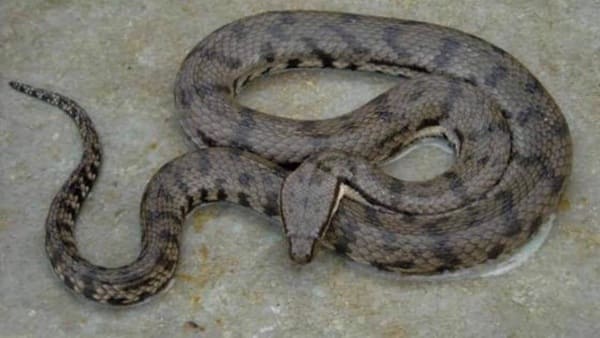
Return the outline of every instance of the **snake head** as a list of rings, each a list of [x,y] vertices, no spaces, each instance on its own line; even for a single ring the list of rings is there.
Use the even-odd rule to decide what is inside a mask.
[[[310,262],[313,256],[316,243],[326,231],[337,205],[340,185],[337,178],[329,173],[318,168],[315,162],[308,160],[301,164],[298,168],[287,176],[282,186],[280,197],[281,213],[286,236],[288,240],[290,257],[295,263],[304,264]]]

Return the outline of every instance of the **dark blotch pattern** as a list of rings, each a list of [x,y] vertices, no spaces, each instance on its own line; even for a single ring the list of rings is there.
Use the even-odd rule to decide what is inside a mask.
[[[477,164],[481,167],[485,166],[488,162],[489,162],[490,158],[489,156],[484,156],[477,160]]]
[[[248,132],[251,131],[256,125],[256,121],[254,120],[254,116],[255,112],[252,110],[248,108],[242,108],[239,113],[240,115],[240,120],[239,124],[241,128],[248,129],[247,133]]]
[[[502,65],[498,65],[493,68],[491,73],[486,76],[484,80],[485,85],[495,88],[499,82],[506,78],[508,71],[506,67]]]
[[[260,47],[262,57],[264,58],[267,63],[270,63],[274,62],[275,58],[275,52],[271,42],[266,42]]]
[[[487,252],[487,258],[490,259],[495,259],[499,256],[501,255],[505,248],[505,246],[501,244],[498,244],[493,247]]]
[[[194,205],[194,200],[192,196],[188,195],[185,196],[186,200],[186,208],[184,212],[181,213],[185,213],[190,210],[191,210]]]
[[[304,133],[309,134],[314,134],[315,132],[316,126],[318,126],[319,122],[314,120],[309,120],[305,121],[300,121],[299,126],[299,130]]]
[[[553,131],[556,136],[560,138],[565,138],[569,137],[569,133],[570,134],[568,125],[565,123],[561,123],[553,125]]]
[[[370,59],[369,58],[368,63],[375,65],[382,66],[396,67],[399,65],[396,63],[391,61],[379,59]]]
[[[293,14],[289,13],[280,13],[280,20],[281,24],[288,25],[294,25],[297,21],[296,17]]]
[[[219,189],[217,192],[217,200],[221,201],[226,200],[227,200],[228,196],[227,192],[223,189]]]
[[[212,169],[212,165],[209,159],[207,158],[203,160],[198,162],[197,165],[198,169],[203,173],[205,174],[210,172]]]
[[[335,60],[330,54],[320,49],[316,49],[312,52],[320,59],[323,68],[333,68],[333,63]]]
[[[387,267],[392,268],[398,268],[407,270],[412,268],[416,265],[415,264],[413,261],[407,260],[403,260],[405,261],[399,261],[391,263],[386,264]]]
[[[182,221],[182,216],[178,213],[171,211],[151,211],[148,216],[148,220],[154,222],[170,222],[174,221],[176,223],[181,223]]]
[[[246,38],[247,34],[245,30],[245,25],[239,22],[235,22],[231,24],[230,23],[229,28],[237,40],[242,40]]]
[[[526,82],[525,87],[525,91],[531,94],[537,94],[541,92],[542,91],[542,87],[538,80],[534,77],[530,76],[528,81]]]
[[[403,191],[404,193],[405,186],[403,182],[401,180],[397,179],[393,179],[390,186],[390,190],[394,193],[397,194],[401,194]]]
[[[454,192],[457,192],[463,188],[463,181],[456,173],[452,172],[447,172],[442,175],[449,181],[449,185],[450,189]]]
[[[380,121],[388,123],[391,122],[393,117],[394,113],[390,111],[385,110],[383,111],[377,111],[376,113]]]
[[[502,209],[505,213],[507,212],[511,212],[514,207],[513,194],[511,191],[502,191],[498,193],[497,193],[495,197],[496,200],[502,208]]]
[[[381,225],[381,221],[379,218],[378,213],[375,209],[370,207],[364,206],[364,212],[367,220],[374,226],[379,226]]]
[[[426,223],[422,226],[428,235],[430,235],[434,236],[439,234],[443,231],[445,222],[436,220],[435,221],[431,221]]]
[[[508,55],[507,54],[507,52],[501,48],[492,44],[489,44],[489,45],[494,52],[502,56]],[[476,39],[478,39],[485,42],[485,41],[478,38]]]
[[[301,61],[302,60],[294,58],[287,61],[287,63],[286,68],[291,69],[296,68],[300,65]]]
[[[353,71],[358,69],[358,66],[357,65],[353,63],[349,63],[345,68],[346,69],[351,70]]]
[[[168,243],[176,240],[176,234],[174,234],[168,229],[163,229],[159,232],[159,236],[161,240]]]
[[[280,214],[278,196],[274,194],[267,196],[267,202],[263,207],[263,211],[266,215],[270,217],[279,216]]]
[[[503,191],[498,193],[495,197],[496,200],[499,204],[503,212],[504,222],[505,223],[502,229],[502,234],[508,238],[513,237],[521,233],[522,229],[522,221],[517,218],[516,211],[514,207],[514,199],[512,191]]]
[[[543,219],[542,216],[537,216],[532,222],[528,231],[528,236],[530,237],[536,233],[542,224],[543,223]]]
[[[501,109],[500,111],[502,116],[506,119],[511,119],[513,115],[511,112],[505,109]]]
[[[526,124],[530,119],[534,119],[536,120],[540,118],[543,114],[541,107],[538,105],[534,105],[528,107],[522,111],[518,113],[517,117],[517,122],[522,125]]]
[[[73,234],[72,230],[71,225],[69,225],[65,219],[61,219],[55,221],[54,225],[58,231],[67,233],[71,235]]]
[[[438,269],[444,269],[437,271],[442,271],[456,269],[462,262],[458,256],[452,251],[452,246],[443,238],[438,240],[437,244],[434,250],[434,254],[436,258],[440,259],[443,263]]]
[[[312,38],[306,37],[301,40],[307,45],[307,47],[311,49],[311,54],[317,57],[321,62],[323,68],[333,68],[333,63],[335,60],[333,56],[318,46],[318,41]]]
[[[253,180],[253,178],[251,174],[247,173],[241,173],[238,178],[238,180],[241,186],[248,187],[251,183]]]
[[[338,237],[336,242],[334,244],[335,251],[339,254],[346,254],[350,253],[349,244],[354,242],[356,240],[355,236],[351,233],[347,233],[349,234],[345,236]]]
[[[383,248],[387,251],[389,252],[393,252],[402,249],[401,243],[393,232],[382,232]]]
[[[208,190],[204,188],[203,188],[201,189],[200,190],[200,201],[203,202],[208,202]]]
[[[433,59],[433,64],[435,64],[437,68],[443,68],[447,67],[452,59],[456,55],[457,49],[458,51],[462,43],[452,38],[442,38],[442,45],[437,56]]]
[[[402,27],[395,25],[391,25],[383,29],[383,39],[388,46],[396,53],[396,57],[400,59],[408,59],[411,55],[408,47],[402,46],[399,42],[399,37],[403,35],[405,31]]]
[[[203,144],[209,147],[213,147],[217,145],[217,143],[211,138],[207,136],[204,132],[197,128],[196,128],[195,132],[197,137],[201,140]]]
[[[563,175],[557,175],[552,178],[551,185],[552,192],[555,194],[559,193],[563,188],[566,177]]]
[[[368,263],[372,266],[381,271],[392,272],[392,271],[388,266],[387,264],[375,261],[371,261],[373,262]]]
[[[417,127],[417,131],[420,130],[430,127],[439,126],[439,120],[436,118],[426,118],[421,121],[421,122]]]
[[[242,206],[246,207],[250,207],[249,196],[249,195],[243,192],[239,192],[237,195],[238,200],[237,203]]]
[[[363,47],[354,34],[348,32],[343,26],[328,23],[322,26],[324,30],[329,30],[333,32],[343,41],[344,41],[355,56],[358,56],[366,54],[369,52],[369,49]]]
[[[410,93],[407,100],[409,100],[407,101],[413,103],[415,102],[422,97],[425,91],[424,89],[419,89],[421,90],[415,90]]]
[[[510,238],[511,237],[516,236],[520,234],[522,230],[522,226],[521,222],[513,217],[508,217],[508,220],[503,232],[503,235]]]

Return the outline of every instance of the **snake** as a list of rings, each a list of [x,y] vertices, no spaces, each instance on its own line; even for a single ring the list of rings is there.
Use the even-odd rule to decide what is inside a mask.
[[[45,248],[53,270],[69,289],[93,301],[115,305],[128,305],[142,302],[167,287],[173,278],[179,258],[182,225],[192,209],[208,203],[227,202],[247,207],[282,225],[291,259],[300,264],[308,263],[321,245],[376,269],[404,274],[433,275],[464,269],[505,257],[524,245],[556,209],[572,167],[572,143],[568,125],[555,101],[535,76],[506,51],[482,39],[459,30],[425,22],[346,13],[311,11],[274,11],[237,19],[209,34],[187,54],[176,77],[174,89],[175,108],[184,132],[197,147],[163,165],[148,182],[139,207],[142,231],[140,254],[133,262],[116,268],[94,265],[79,254],[74,234],[77,216],[100,171],[102,153],[99,137],[86,111],[74,101],[61,94],[14,81],[9,84],[15,89],[59,108],[74,120],[83,141],[82,159],[52,201],[46,221]],[[396,77],[399,84],[345,115],[319,120],[298,120],[261,112],[238,103],[235,98],[249,81],[271,74],[302,68],[328,68],[381,73]],[[443,174],[418,182],[398,179],[384,172],[381,165],[414,143],[426,138],[440,138],[449,144],[454,153],[455,161]]]

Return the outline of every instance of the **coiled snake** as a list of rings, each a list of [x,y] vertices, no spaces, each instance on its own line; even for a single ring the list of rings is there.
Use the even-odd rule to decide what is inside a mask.
[[[422,22],[328,12],[292,11],[264,13],[238,20],[215,31],[199,43],[184,60],[175,82],[175,101],[184,131],[201,149],[176,158],[162,167],[148,183],[141,205],[142,249],[136,261],[116,269],[93,265],[79,255],[74,237],[75,219],[97,176],[101,160],[100,141],[86,112],[73,101],[61,95],[12,81],[11,87],[61,108],[75,120],[83,139],[84,151],[82,160],[52,202],[46,224],[46,250],[54,271],[70,289],[98,302],[123,305],[139,302],[163,289],[174,274],[179,254],[179,239],[185,215],[197,205],[226,200],[253,209],[283,223],[290,245],[290,257],[301,264],[311,260],[316,240],[358,261],[386,270],[428,275],[472,266],[511,252],[526,241],[555,208],[570,172],[572,152],[569,129],[557,105],[536,78],[508,53],[478,38],[456,30]],[[315,67],[381,72],[405,78],[399,85],[352,112],[329,120],[303,121],[271,116],[235,103],[234,97],[247,81],[265,74],[289,69]],[[444,174],[423,182],[402,181],[383,174],[377,166],[419,138],[444,136],[454,148],[456,161]]]

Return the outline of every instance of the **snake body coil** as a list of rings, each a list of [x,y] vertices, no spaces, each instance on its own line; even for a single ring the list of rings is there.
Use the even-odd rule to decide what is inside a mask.
[[[329,12],[290,11],[266,13],[244,18],[222,27],[201,41],[185,58],[175,84],[175,99],[185,133],[202,149],[181,156],[163,166],[148,183],[141,207],[142,249],[138,258],[127,266],[108,268],[93,265],[79,255],[74,238],[75,219],[97,176],[101,157],[99,140],[86,113],[77,104],[61,95],[14,82],[13,88],[57,106],[73,117],[84,140],[84,158],[52,202],[46,224],[46,250],[55,271],[70,289],[98,302],[123,305],[139,302],[163,289],[174,274],[179,254],[179,239],[185,215],[194,207],[208,202],[227,201],[249,207],[276,220],[283,220],[292,259],[301,263],[310,261],[317,240],[356,260],[386,270],[408,273],[429,274],[473,266],[508,253],[524,244],[556,207],[571,168],[571,141],[567,125],[556,104],[537,79],[505,51],[467,33],[427,23]],[[402,77],[400,84],[349,114],[329,120],[301,121],[271,116],[237,104],[233,97],[246,82],[262,75],[288,69],[311,67],[334,68],[381,72]],[[442,175],[424,182],[405,182],[383,174],[377,165],[421,137],[445,137],[455,149],[456,163]]]

